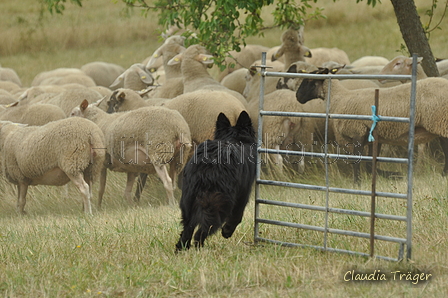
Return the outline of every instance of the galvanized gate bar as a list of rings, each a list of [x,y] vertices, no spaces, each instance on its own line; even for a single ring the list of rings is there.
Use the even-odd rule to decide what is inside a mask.
[[[365,217],[370,217],[372,213],[361,211],[353,210],[337,208],[326,208],[322,206],[318,206],[305,204],[268,200],[260,199],[256,201],[261,204],[271,205],[284,207],[301,208],[299,209],[313,210],[334,213],[351,215],[355,215]],[[387,214],[375,213],[375,217],[381,219],[386,219],[400,221],[406,221],[406,217],[404,216],[391,215]]]
[[[275,72],[268,72],[262,70],[261,73],[262,76],[280,77],[289,78],[306,78],[323,79],[321,80],[328,79],[372,79],[376,80],[380,79],[391,80],[411,80],[413,75],[383,75],[361,74],[321,74],[299,73]],[[257,67],[263,68],[263,65]]]
[[[295,112],[269,111],[261,110],[260,113],[265,116],[292,116],[297,117],[320,118],[326,118],[326,114],[322,113],[317,113]],[[365,120],[372,121],[372,116],[363,115],[343,114],[330,114],[327,116],[331,119],[346,119]],[[399,122],[406,123],[410,122],[409,118],[403,117],[399,117],[381,116],[381,121]]]
[[[330,154],[312,152],[300,151],[289,150],[273,149],[259,148],[258,151],[260,153],[277,154],[294,155],[308,157],[318,157],[323,158],[326,156],[332,159],[354,160],[365,161],[371,161],[373,157],[369,156],[350,155],[338,154]],[[377,157],[377,161],[383,162],[394,163],[400,163],[407,164],[409,159],[405,158],[401,158],[381,157]]]
[[[303,224],[293,223],[281,221],[265,219],[259,219],[259,223],[262,223],[274,225],[290,227],[301,229],[305,229],[310,230],[321,232],[327,232],[333,234],[352,236],[356,237],[369,239],[371,234],[353,231],[337,229],[329,228],[325,228],[318,226]],[[373,237],[377,240],[400,243],[406,243],[406,239],[404,238],[393,237],[387,236],[376,235]]]
[[[372,234],[328,228],[328,214],[337,213],[367,217],[374,216],[381,219],[402,221],[406,221],[406,239],[379,235],[374,235],[374,239],[396,242],[400,244],[398,258],[375,255],[376,258],[398,261],[403,258],[404,245],[406,245],[406,258],[411,259],[412,229],[411,221],[412,213],[412,159],[413,155],[416,76],[417,55],[413,55],[413,71],[411,76],[399,75],[336,75],[298,74],[266,71],[266,53],[263,53],[262,58],[259,103],[257,153],[259,159],[261,153],[270,154],[289,154],[324,158],[326,181],[326,186],[320,186],[260,179],[261,171],[261,162],[257,163],[257,176],[255,188],[255,215],[254,237],[255,241],[264,241],[289,246],[312,247],[326,251],[341,252],[369,257],[367,253],[358,252],[334,248],[327,246],[327,233],[332,233],[364,238],[370,238]],[[329,207],[329,192],[371,196],[373,192],[358,190],[329,187],[328,158],[334,158],[354,160],[371,160],[373,157],[335,154],[328,154],[328,135],[327,137],[329,119],[354,119],[372,121],[371,116],[362,115],[329,114],[331,87],[331,79],[379,79],[402,80],[411,80],[410,118],[380,116],[382,121],[389,121],[409,123],[408,159],[378,157],[378,161],[388,162],[403,163],[408,165],[408,183],[407,194],[380,192],[375,192],[375,196],[403,199],[407,199],[407,207],[406,216],[390,215]],[[326,113],[304,113],[267,111],[263,111],[265,76],[270,76],[294,78],[308,78],[329,79],[329,93],[327,98]],[[324,154],[311,152],[267,149],[262,147],[263,116],[283,116],[306,117],[325,118],[326,131],[325,138]],[[309,205],[260,199],[260,185],[286,186],[295,188],[317,190],[326,192],[326,199],[325,206],[313,206]],[[320,227],[259,218],[260,204],[273,205],[320,211],[325,213],[325,227]],[[273,224],[283,226],[320,231],[324,233],[323,246],[300,244],[263,238],[259,236],[259,223]]]
[[[367,191],[350,189],[330,187],[313,185],[297,183],[278,181],[269,180],[265,180],[259,179],[257,182],[258,184],[287,187],[313,190],[322,191],[327,191],[336,193],[340,193],[370,196],[372,191]],[[386,197],[404,199],[408,199],[407,194],[394,193],[382,192],[376,192],[376,195],[382,197]]]

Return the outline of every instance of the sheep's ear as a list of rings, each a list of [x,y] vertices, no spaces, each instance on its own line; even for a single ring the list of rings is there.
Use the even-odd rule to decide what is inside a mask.
[[[409,58],[405,61],[407,61],[407,65],[410,66],[412,66],[413,59],[411,58]],[[420,64],[422,62],[423,58],[424,57],[417,57],[417,64]]]
[[[141,68],[137,68],[137,72],[139,76],[141,81],[145,84],[148,85],[152,85],[154,81],[152,75],[146,72],[142,69]]]
[[[87,100],[85,98],[80,105],[80,108],[83,113],[87,108],[89,104]]]
[[[162,57],[163,52],[161,50],[162,46],[161,46],[154,52],[151,58],[146,65],[146,69],[151,70],[152,67],[159,58]]]
[[[115,79],[113,83],[108,87],[110,88],[114,88],[118,86],[121,82],[123,79],[125,75],[125,72],[123,73]]]
[[[257,72],[257,68],[255,66],[251,66],[248,70],[249,70],[249,74],[253,77]]]
[[[284,52],[283,46],[282,46],[272,55],[271,60],[271,61],[275,61],[279,59],[279,58],[283,56]]]
[[[6,108],[14,107],[18,105],[19,101],[16,101],[16,102],[9,104],[5,105]]]
[[[167,65],[175,65],[181,63],[183,55],[182,54],[181,52],[180,54],[179,54],[175,56],[171,59],[168,61]]]
[[[312,53],[310,49],[304,46],[301,47],[305,50],[304,53],[304,57],[311,58],[312,58]]]
[[[199,54],[196,59],[197,60],[201,62],[202,64],[206,65],[213,64],[214,62],[214,57],[211,55],[203,54]]]
[[[290,65],[287,71],[289,73],[297,73],[297,65],[295,64],[291,64],[293,65]]]
[[[126,97],[126,93],[122,90],[121,90],[117,92],[116,97],[119,102],[123,102],[124,101]]]
[[[336,67],[330,68],[332,69],[328,71],[330,72],[328,73],[335,74],[341,69],[345,67],[345,65],[341,65]]]

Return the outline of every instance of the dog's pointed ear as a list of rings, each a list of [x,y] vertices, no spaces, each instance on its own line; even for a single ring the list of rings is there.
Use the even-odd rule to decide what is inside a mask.
[[[236,126],[241,127],[245,127],[252,126],[252,122],[251,119],[246,111],[242,111],[239,116],[237,121]]]
[[[219,129],[231,127],[231,125],[230,121],[225,114],[221,112],[218,116],[216,123],[216,127],[217,131]]]

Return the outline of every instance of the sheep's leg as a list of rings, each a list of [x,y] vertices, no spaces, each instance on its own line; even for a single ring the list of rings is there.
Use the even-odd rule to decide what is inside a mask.
[[[423,164],[423,158],[425,154],[425,153],[428,149],[428,145],[427,143],[417,144],[417,161],[415,166],[416,168],[420,168]]]
[[[98,208],[101,209],[101,208],[103,197],[105,191],[107,172],[107,168],[105,167],[103,167],[100,174],[100,178],[98,194]]]
[[[135,196],[134,200],[137,202],[141,201],[140,200],[141,194],[146,183],[148,174],[144,173],[140,173],[138,177],[137,184],[136,193],[135,191]]]
[[[352,139],[352,143],[348,143],[345,145],[347,149],[347,153],[354,156],[357,155],[362,156],[363,152],[363,148],[365,147],[367,139],[367,137],[366,137],[364,142],[358,138],[354,138]],[[356,160],[352,161],[347,161],[352,164],[353,174],[354,184],[359,186],[361,181],[360,180],[360,170],[361,160]],[[357,151],[356,147],[360,147]]]
[[[280,171],[280,173],[282,173],[283,167],[283,158],[281,154],[275,154],[274,156],[275,162]],[[275,150],[280,150],[280,145],[277,144],[275,147]]]
[[[173,189],[174,191],[177,187],[177,176],[176,161],[174,161],[170,163],[169,174],[170,177],[172,181]]]
[[[173,189],[172,181],[169,175],[165,164],[163,165],[154,165],[156,172],[162,181],[167,194],[168,204],[170,204],[174,205],[176,201],[174,196]]]
[[[401,176],[401,173],[399,172],[382,170],[378,168],[377,169],[378,176],[379,175],[383,177],[388,178],[395,176]],[[372,162],[368,161],[366,164],[366,169],[368,173],[372,173]],[[373,144],[371,143],[370,142],[368,147],[369,153],[368,151],[369,156],[373,156]],[[378,143],[377,156],[381,156],[380,155],[382,144],[380,143]]]
[[[91,192],[89,188],[89,186],[84,179],[83,175],[84,174],[80,173],[76,175],[72,175],[66,174],[75,185],[79,189],[83,196],[83,206],[84,212],[88,214],[92,214],[91,201],[91,195],[90,197]]]
[[[22,214],[26,214],[26,212],[24,210],[24,209],[26,202],[26,197],[27,193],[28,185],[23,183],[19,183],[17,187],[18,189],[18,194],[17,211]]]
[[[131,205],[135,203],[132,198],[132,191],[133,185],[138,174],[136,173],[129,173],[131,172],[127,173],[127,179],[125,191],[124,196],[125,198]]]
[[[444,167],[442,174],[444,176],[448,175],[448,138],[443,137],[439,137],[439,142],[440,140],[441,147],[444,153],[445,162]]]

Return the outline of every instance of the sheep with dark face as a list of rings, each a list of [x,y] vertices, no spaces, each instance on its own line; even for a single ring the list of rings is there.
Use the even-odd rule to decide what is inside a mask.
[[[448,139],[448,104],[445,97],[448,92],[448,80],[441,78],[430,78],[417,81],[415,125],[415,144],[426,143],[439,136]],[[335,114],[371,115],[371,108],[376,88],[349,90],[341,85],[340,81],[333,79],[332,81],[330,98],[331,102],[330,113]],[[360,143],[360,151],[352,146],[346,150],[355,155],[362,154],[362,149],[366,145],[369,132],[372,122],[367,120],[335,119],[331,122],[339,147],[349,143]],[[379,88],[379,102],[382,116],[409,117],[410,84],[404,84],[389,88]],[[409,128],[408,123],[403,123],[380,121],[376,127],[379,143],[406,146]],[[301,103],[305,103],[316,98],[326,99],[328,91],[328,80],[316,79],[304,79],[296,93],[297,100]],[[445,156],[445,166],[442,174],[448,174],[448,142],[442,145]],[[359,182],[359,163],[353,163],[355,182]],[[325,69],[316,73],[328,74],[329,70]]]

